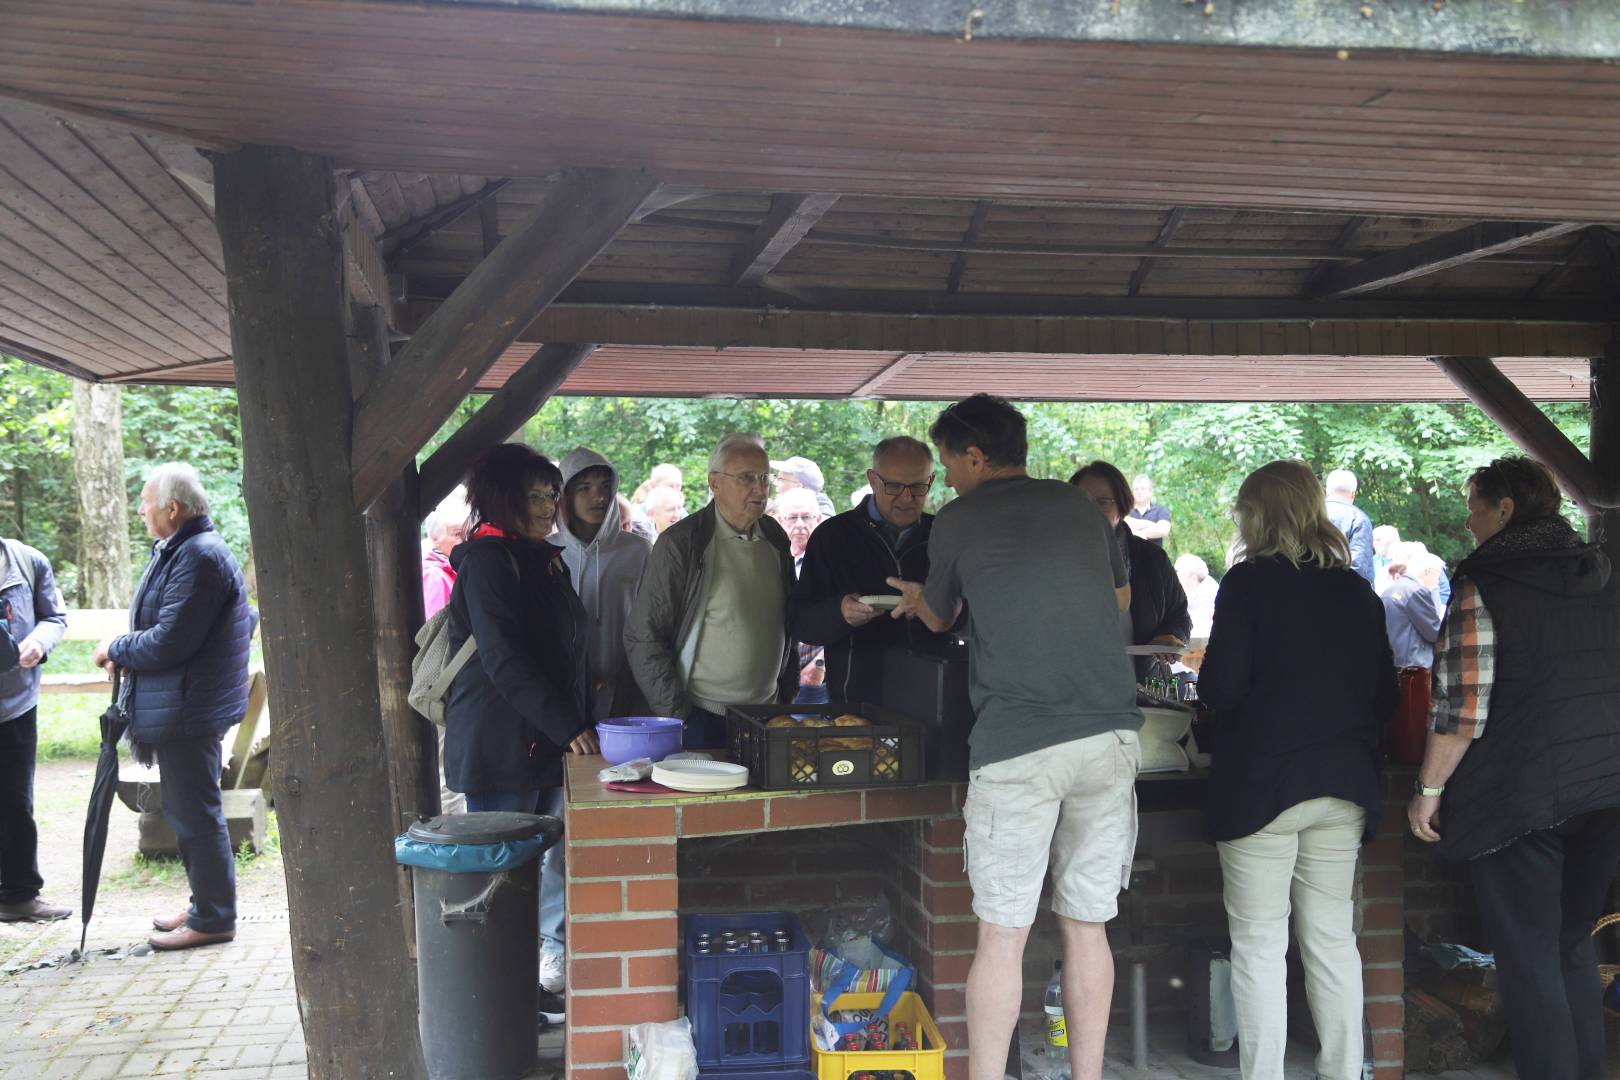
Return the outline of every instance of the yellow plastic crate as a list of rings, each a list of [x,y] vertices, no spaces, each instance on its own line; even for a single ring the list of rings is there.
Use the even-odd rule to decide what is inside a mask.
[[[891,1034],[896,1023],[909,1025],[923,1048],[915,1051],[820,1051],[811,1039],[812,1065],[818,1080],[847,1080],[856,1073],[886,1071],[909,1071],[916,1080],[944,1080],[944,1056],[946,1045],[938,1028],[918,994],[909,991],[902,994],[888,1018]],[[881,1006],[886,994],[879,993],[844,993],[833,1004],[833,1010],[874,1010]],[[821,994],[813,994],[812,999],[812,1016],[821,1012]]]

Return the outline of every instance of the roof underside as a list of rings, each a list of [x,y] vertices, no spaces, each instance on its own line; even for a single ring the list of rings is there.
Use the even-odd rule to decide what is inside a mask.
[[[1019,40],[956,41],[876,32],[433,5],[176,0],[147,5],[9,3],[0,111],[0,347],[88,378],[219,383],[231,380],[222,259],[211,219],[211,166],[191,147],[270,142],[326,152],[343,173],[339,208],[377,249],[401,335],[410,333],[540,198],[563,165],[649,168],[670,186],[669,204],[626,228],[480,384],[492,390],[543,340],[603,341],[563,393],[938,398],[983,388],[1022,398],[1425,400],[1459,396],[1425,355],[1495,355],[1533,398],[1586,398],[1583,358],[1604,350],[1620,296],[1620,167],[1620,70],[1601,64],[1446,56],[1357,55]],[[1368,287],[1369,262],[1439,245],[1465,254]],[[1524,234],[1469,254],[1460,235],[1482,220]],[[762,265],[758,240],[787,216],[800,228]]]

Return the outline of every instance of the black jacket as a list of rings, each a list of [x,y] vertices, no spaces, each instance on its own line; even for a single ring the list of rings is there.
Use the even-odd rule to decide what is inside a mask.
[[[477,652],[453,681],[446,705],[445,775],[451,790],[482,794],[553,787],[562,784],[562,757],[569,743],[587,728],[591,716],[587,616],[571,583],[560,549],[546,543],[507,537],[481,537],[456,547],[449,557],[458,574],[449,603],[449,646],[453,655],[471,633],[477,638]]]
[[[133,741],[148,744],[221,735],[244,717],[247,708],[249,651],[258,616],[247,603],[244,582],[233,555],[206,515],[186,521],[153,556],[131,605],[131,632],[112,639],[107,653],[119,666],[132,672],[126,702]]]
[[[933,517],[925,514],[911,529],[898,552],[892,550],[868,511],[869,495],[858,507],[825,521],[812,533],[787,613],[789,635],[796,640],[825,647],[827,689],[833,702],[882,703],[885,650],[892,645],[944,643],[949,635],[931,633],[918,620],[895,620],[885,611],[861,628],[852,628],[842,617],[841,605],[844,595],[892,594],[896,591],[885,582],[889,576],[916,582],[926,582],[929,568],[927,548]]]
[[[1185,642],[1190,638],[1192,625],[1186,594],[1168,556],[1156,542],[1140,538],[1125,529],[1123,538],[1131,592],[1130,612],[1133,644],[1143,645],[1162,635],[1173,635]],[[1145,677],[1153,662],[1151,657],[1134,657],[1138,678]]]
[[[1200,700],[1216,711],[1214,761],[1206,822],[1209,840],[1234,840],[1254,833],[1290,807],[1315,798],[1334,797],[1355,803],[1366,809],[1365,841],[1374,835],[1380,810],[1378,733],[1397,703],[1397,683],[1380,601],[1366,581],[1352,570],[1293,565],[1279,556],[1237,564],[1222,581],[1211,634],[1198,682]]]
[[[1529,524],[1558,546],[1513,550],[1489,540],[1459,566],[1458,578],[1472,578],[1479,589],[1495,633],[1494,677],[1484,732],[1472,743],[1445,787],[1440,817],[1441,855],[1465,860],[1499,849],[1525,834],[1555,826],[1578,815],[1620,805],[1620,584],[1611,573],[1610,561],[1597,547],[1581,544],[1575,532],[1557,518]]]

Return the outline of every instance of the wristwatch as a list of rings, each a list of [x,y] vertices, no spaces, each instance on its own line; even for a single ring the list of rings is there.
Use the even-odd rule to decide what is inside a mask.
[[[1425,786],[1419,777],[1414,783],[1414,789],[1416,794],[1423,797],[1438,797],[1442,795],[1445,789],[1444,785],[1436,787]]]

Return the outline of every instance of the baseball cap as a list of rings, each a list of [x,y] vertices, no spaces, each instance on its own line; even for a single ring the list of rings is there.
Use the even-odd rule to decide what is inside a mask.
[[[781,473],[792,475],[804,486],[818,493],[822,491],[824,484],[823,474],[815,462],[803,456],[794,456],[782,461],[770,460],[771,468]]]

